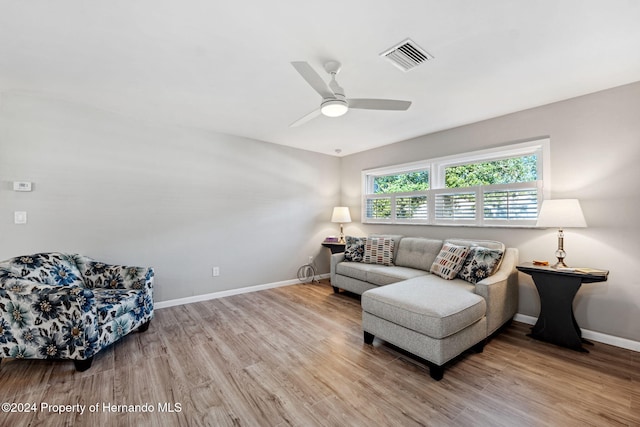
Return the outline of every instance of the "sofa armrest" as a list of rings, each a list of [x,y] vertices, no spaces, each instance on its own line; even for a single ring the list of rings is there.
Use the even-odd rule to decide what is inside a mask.
[[[98,332],[97,311],[93,290],[74,285],[66,286],[55,286],[18,278],[11,278],[4,281],[0,288],[0,325],[3,332],[0,342],[0,357],[27,358],[45,358],[86,359],[92,356],[97,349]]]
[[[150,292],[153,288],[154,277],[155,273],[153,267],[140,267],[117,265],[109,265],[109,272],[103,276],[104,280],[99,287],[108,288],[118,288],[146,290]]]
[[[336,253],[331,255],[330,264],[330,269],[331,283],[336,283],[335,279],[336,271],[337,264],[345,260],[345,256],[344,252],[340,252],[342,253]]]
[[[518,283],[516,266],[518,262],[518,250],[515,248],[507,248],[499,268],[493,275],[476,283],[475,292],[486,300],[487,306],[487,327],[488,335],[494,332],[501,326],[512,318],[516,314],[518,306]]]
[[[86,286],[90,288],[134,289],[146,289],[150,292],[153,287],[154,273],[154,269],[150,267],[141,267],[120,265],[103,263],[84,256],[79,256],[78,263],[78,267],[82,275]]]

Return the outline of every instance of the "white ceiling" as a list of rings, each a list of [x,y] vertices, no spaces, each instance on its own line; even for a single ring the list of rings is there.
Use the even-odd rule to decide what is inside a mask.
[[[120,0],[98,2],[83,0],[0,0],[0,92],[15,92],[68,100],[143,120],[202,128],[329,154],[339,147],[345,155],[409,138],[640,80],[640,1],[634,0],[422,0],[414,1],[352,0],[348,1],[252,0],[219,1],[203,0]],[[352,110],[340,118],[320,117],[300,127],[290,129],[289,124],[318,107],[321,99],[291,66],[290,61],[308,61],[324,77],[321,64],[332,58],[344,64],[338,79],[349,97],[406,99],[414,102],[407,112]],[[436,57],[406,74],[379,57],[380,53],[409,37]]]

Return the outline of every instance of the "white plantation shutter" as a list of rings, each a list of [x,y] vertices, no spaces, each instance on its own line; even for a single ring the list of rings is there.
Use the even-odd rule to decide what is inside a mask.
[[[382,196],[372,196],[366,200],[366,212],[365,216],[366,220],[371,220],[382,221],[391,219],[391,213],[392,207],[391,203],[392,197],[388,196],[380,197]]]
[[[468,189],[458,189],[434,190],[435,194],[435,224],[457,223],[474,224],[476,221],[476,216],[477,208],[476,204],[477,196],[476,191],[470,191]]]
[[[492,149],[387,167],[362,171],[362,211],[364,223],[416,224],[481,226],[535,226],[539,210],[543,199],[548,196],[549,180],[548,164],[549,160],[549,138]],[[462,188],[446,188],[446,180],[445,171],[451,167],[493,162],[507,159],[532,158],[538,161],[533,178],[537,175],[538,181],[485,185]],[[376,188],[376,179],[397,176],[401,180],[404,174],[409,174],[417,171],[428,172],[430,189],[410,192],[380,192],[380,187]],[[507,171],[502,182],[508,182],[510,178]]]
[[[425,195],[412,196],[396,197],[395,203],[396,209],[396,219],[399,220],[428,221],[429,217],[428,213],[427,196]]]
[[[366,200],[366,221],[371,222],[418,223],[438,225],[505,226],[535,226],[539,207],[542,200],[542,180],[524,183],[491,185],[454,189],[442,189],[422,191],[418,194],[386,195],[371,195]]]
[[[513,225],[531,225],[535,224],[542,199],[541,181],[533,182],[487,186],[483,194],[483,213],[484,223],[489,224],[496,225],[500,223],[507,223]]]
[[[428,219],[428,202],[427,197],[423,192],[418,195],[405,194],[401,195],[370,195],[366,200],[365,218],[370,222],[402,222],[413,223],[417,222],[426,223]]]

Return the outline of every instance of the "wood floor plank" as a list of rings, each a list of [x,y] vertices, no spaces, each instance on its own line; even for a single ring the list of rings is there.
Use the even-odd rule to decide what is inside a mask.
[[[483,353],[468,352],[448,365],[442,382],[431,380],[428,369],[420,360],[377,339],[369,346],[362,339],[360,298],[346,293],[335,294],[326,280],[321,283],[295,285],[157,310],[148,332],[131,334],[97,355],[90,370],[78,373],[70,361],[3,360],[0,366],[0,402],[94,405],[99,410],[58,414],[41,411],[26,413],[0,413],[0,425],[25,426],[89,425],[93,427],[120,425],[209,426],[432,426],[640,426],[640,353],[596,343],[586,355],[527,338],[530,326],[515,322],[489,341]],[[153,411],[104,410],[112,405],[121,406],[151,404]]]

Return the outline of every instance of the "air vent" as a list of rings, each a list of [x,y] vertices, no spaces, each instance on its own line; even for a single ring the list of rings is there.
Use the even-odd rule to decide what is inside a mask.
[[[407,39],[397,45],[379,55],[390,61],[393,65],[406,72],[416,67],[426,61],[435,58],[410,39]]]

